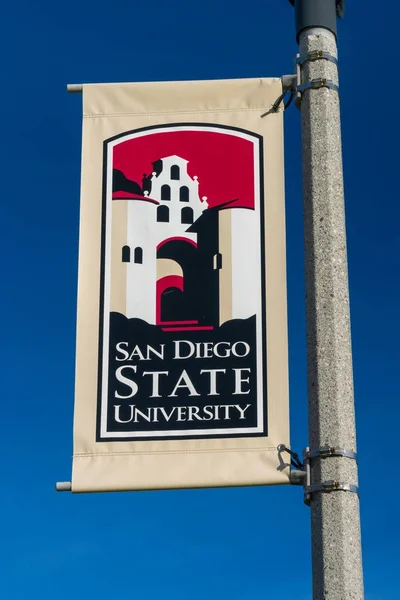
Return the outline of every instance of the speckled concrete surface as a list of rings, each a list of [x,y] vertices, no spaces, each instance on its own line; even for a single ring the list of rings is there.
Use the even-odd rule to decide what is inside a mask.
[[[322,88],[304,92],[302,102],[303,171],[305,231],[306,306],[307,324],[309,412],[309,444],[312,449],[328,445],[356,451],[347,260],[343,188],[339,95],[334,91]],[[360,600],[364,598],[363,590],[358,495],[350,492],[337,491],[330,493],[313,493],[311,512],[313,563],[313,600]],[[346,458],[313,459],[312,466],[312,483],[333,480],[358,485],[356,461]],[[323,49],[336,57],[336,43],[333,35],[326,30],[320,29],[302,33],[300,41],[300,54]],[[337,66],[323,59],[303,65],[303,82],[316,78],[328,78],[337,84]]]

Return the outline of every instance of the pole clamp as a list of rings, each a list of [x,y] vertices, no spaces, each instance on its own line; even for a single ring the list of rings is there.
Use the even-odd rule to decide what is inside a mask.
[[[301,84],[297,85],[297,92],[301,93],[309,89],[319,89],[325,87],[333,90],[339,93],[339,87],[331,80],[324,78],[316,78]]]
[[[318,483],[307,486],[304,488],[305,498],[310,495],[317,492],[326,493],[330,493],[336,491],[345,491],[354,493],[359,494],[359,487],[353,484],[345,483],[333,480],[328,480],[323,482]]]
[[[322,459],[330,457],[343,457],[355,460],[357,460],[357,453],[343,448],[337,447],[327,446],[323,446],[319,448],[314,450],[305,450],[303,453],[304,460],[305,459],[321,458]]]
[[[320,50],[316,50],[300,55],[299,53],[296,57],[295,62],[296,65],[301,65],[306,62],[313,61],[321,59],[327,60],[337,65],[338,63],[337,58],[328,52]]]
[[[295,89],[296,91],[295,104],[300,110],[302,96],[303,92],[310,89],[318,89],[325,87],[339,93],[339,86],[330,79],[322,78],[316,78],[303,83],[302,83],[302,66],[305,62],[320,60],[320,59],[327,60],[337,65],[338,63],[337,58],[329,53],[321,50],[316,50],[301,55],[297,55],[295,60],[296,78]]]
[[[313,450],[308,447],[303,451],[304,461],[302,470],[305,474],[302,479],[304,490],[304,502],[307,506],[311,505],[312,494],[317,493],[329,493],[335,491],[346,491],[358,494],[359,489],[356,485],[333,480],[328,480],[323,482],[311,483],[311,463],[313,458],[319,458],[323,459],[336,456],[356,460],[357,456],[355,452],[338,447],[330,446],[323,446]]]

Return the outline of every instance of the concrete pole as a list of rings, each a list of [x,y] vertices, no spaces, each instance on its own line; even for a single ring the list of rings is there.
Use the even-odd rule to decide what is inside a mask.
[[[328,87],[318,87],[302,91],[301,107],[305,253],[307,352],[308,374],[309,444],[312,452],[327,446],[356,452],[356,443],[346,242],[339,99],[338,92]],[[364,599],[361,554],[359,499],[356,492],[337,490],[331,491],[314,491],[311,495],[311,505],[313,600],[360,600]],[[295,0],[297,36],[301,56],[320,51],[337,58],[336,33],[336,11],[338,2],[334,0]],[[316,457],[311,459],[311,486],[330,481],[358,486],[358,472],[356,460],[342,456]],[[338,85],[338,69],[336,63],[320,58],[316,60],[306,60],[301,67],[301,83],[306,84],[313,80],[326,80]],[[330,11],[326,20],[325,9]],[[315,7],[320,11],[313,15]]]

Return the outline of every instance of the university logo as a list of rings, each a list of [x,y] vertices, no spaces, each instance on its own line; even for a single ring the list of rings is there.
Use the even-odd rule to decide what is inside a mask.
[[[98,403],[98,441],[267,435],[266,356],[264,222],[262,181],[262,138],[254,133],[225,126],[178,124],[134,130],[107,140],[104,144],[104,174]]]

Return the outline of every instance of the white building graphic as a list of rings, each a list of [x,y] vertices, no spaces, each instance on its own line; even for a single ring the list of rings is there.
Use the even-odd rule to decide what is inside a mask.
[[[227,205],[208,209],[207,197],[199,198],[199,178],[190,176],[187,171],[188,161],[173,154],[154,162],[152,175],[143,177],[143,196],[126,192],[114,192],[112,202],[110,311],[122,313],[128,318],[139,318],[150,324],[180,323],[188,325],[217,325],[234,318],[247,318],[257,312],[257,303],[260,296],[260,234],[256,211]],[[166,291],[174,293],[179,305],[180,297],[184,294],[182,315],[166,319],[161,305]],[[202,308],[202,297],[209,308]],[[173,304],[172,295],[166,301]]]
[[[171,231],[174,236],[186,236],[190,239],[197,240],[195,235],[186,233],[188,226],[195,221],[208,206],[206,196],[200,200],[198,190],[199,184],[197,176],[192,179],[187,172],[188,161],[177,156],[170,156],[158,161],[153,165],[162,164],[162,170],[158,173],[154,170],[151,177],[151,191],[145,193],[160,202],[161,207],[157,209],[157,219],[158,225],[155,231],[158,243],[171,236]]]

